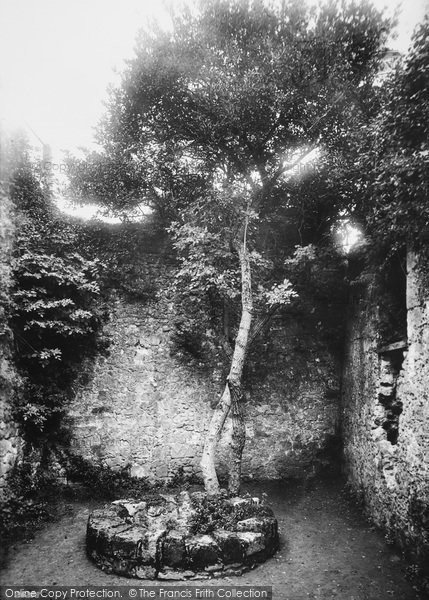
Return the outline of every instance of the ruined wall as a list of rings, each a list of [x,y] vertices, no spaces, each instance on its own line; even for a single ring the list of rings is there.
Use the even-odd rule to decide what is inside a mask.
[[[7,477],[20,454],[22,444],[17,427],[11,415],[11,396],[17,381],[17,376],[11,360],[12,342],[11,332],[7,325],[7,311],[9,299],[10,274],[11,266],[11,253],[14,235],[13,212],[10,200],[4,193],[0,192],[0,500],[5,496]]]
[[[140,268],[142,279],[156,283],[157,297],[144,302],[130,302],[119,296],[106,329],[111,338],[108,356],[100,356],[79,389],[69,413],[75,452],[94,462],[117,468],[131,467],[131,474],[154,481],[169,481],[177,474],[198,475],[204,434],[224,382],[219,363],[210,368],[196,364],[188,366],[172,352],[173,304],[163,292],[166,280],[172,272],[165,257],[147,249]],[[326,462],[325,449],[337,432],[338,418],[338,375],[334,361],[323,344],[314,341],[314,331],[303,341],[299,324],[291,323],[287,331],[275,331],[263,361],[269,365],[265,373],[248,374],[253,384],[246,392],[245,412],[247,440],[243,461],[244,476],[258,479],[300,476]],[[224,471],[229,459],[229,446],[231,423],[229,418],[221,443],[220,471]]]
[[[410,254],[407,261],[407,322],[408,344],[404,346],[403,340],[381,348],[377,334],[378,312],[375,299],[368,294],[354,305],[350,320],[342,390],[342,424],[346,471],[351,485],[363,497],[368,512],[376,523],[385,528],[405,547],[412,548],[415,560],[423,564],[429,561],[429,308],[429,292],[424,276],[418,271],[416,257]]]

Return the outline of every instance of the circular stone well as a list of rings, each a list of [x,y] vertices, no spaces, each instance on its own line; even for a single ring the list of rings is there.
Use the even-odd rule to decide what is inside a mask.
[[[158,495],[139,500],[119,500],[92,512],[88,519],[86,545],[89,557],[104,571],[140,579],[151,579],[190,580],[241,574],[274,554],[278,546],[278,529],[277,522],[271,509],[261,504],[258,498],[229,498],[224,495],[208,497],[205,493],[184,491],[176,495]]]

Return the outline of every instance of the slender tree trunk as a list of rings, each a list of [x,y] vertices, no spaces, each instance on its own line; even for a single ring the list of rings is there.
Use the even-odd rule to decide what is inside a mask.
[[[245,444],[245,423],[241,407],[242,397],[242,389],[233,387],[231,383],[229,383],[230,388],[232,421],[233,426],[231,446],[232,454],[232,460],[229,473],[228,489],[231,495],[236,496],[240,494],[241,478],[242,455]]]
[[[239,404],[242,374],[250,338],[250,331],[252,320],[253,301],[251,286],[251,270],[246,241],[247,224],[244,230],[243,239],[238,249],[241,271],[241,288],[242,310],[239,328],[235,342],[231,365],[225,388],[210,422],[200,463],[206,491],[210,495],[219,493],[219,484],[215,468],[215,460],[217,444],[233,400]],[[239,489],[241,472],[241,458],[245,440],[244,424],[240,418],[241,412],[235,409],[235,416],[233,423],[233,436],[232,445],[233,457],[230,484],[234,489],[234,493],[238,493]],[[238,392],[238,400],[231,397]]]
[[[215,409],[211,419],[206,437],[200,464],[203,475],[205,489],[208,494],[218,494],[220,489],[215,467],[215,461],[217,444],[226,419],[230,410],[231,404],[231,397],[228,382],[225,386],[223,393]]]

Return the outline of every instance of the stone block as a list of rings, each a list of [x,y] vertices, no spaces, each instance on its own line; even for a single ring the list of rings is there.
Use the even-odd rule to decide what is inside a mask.
[[[222,559],[225,564],[232,563],[240,563],[244,555],[242,544],[235,532],[224,530],[218,530],[213,534],[220,549]]]
[[[252,518],[237,522],[237,531],[244,532],[250,532],[261,533],[263,537],[265,549],[270,555],[278,546],[278,523],[274,516],[260,516]]]
[[[220,557],[220,550],[214,538],[208,535],[199,535],[187,539],[185,544],[188,558],[191,565],[197,569],[203,569],[212,564],[216,564]]]
[[[237,532],[238,539],[242,542],[245,556],[249,557],[262,552],[265,550],[264,535],[260,533],[254,532]]]
[[[134,559],[139,559],[142,563],[146,563],[150,562],[152,558],[145,548],[146,540],[146,531],[141,527],[137,525],[133,525],[128,528],[113,534],[112,536],[111,543],[114,544],[115,553],[118,557]]]
[[[110,506],[99,509],[94,510],[91,514],[88,520],[88,528],[99,529],[108,528],[118,526],[123,524],[123,520],[118,516],[118,510],[116,506]]]
[[[162,550],[163,564],[170,567],[175,567],[184,566],[186,561],[186,557],[185,538],[183,533],[173,530],[172,529],[164,538],[162,542]]]

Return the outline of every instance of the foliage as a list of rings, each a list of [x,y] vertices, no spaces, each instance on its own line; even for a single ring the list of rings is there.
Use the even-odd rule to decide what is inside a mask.
[[[20,538],[30,536],[47,521],[52,520],[58,511],[55,503],[58,493],[49,474],[39,471],[35,477],[34,465],[31,460],[25,458],[20,464],[15,466],[9,481],[6,498],[0,504],[0,536],[2,540],[2,551],[6,553],[8,545]],[[6,554],[0,554],[0,563]]]
[[[69,453],[66,468],[68,481],[80,483],[86,486],[89,491],[98,497],[102,497],[108,499],[117,499],[125,496],[138,498],[147,493],[149,489],[153,489],[145,478],[131,477],[128,466],[120,470],[114,470],[107,466],[99,465],[95,465],[78,456]]]
[[[165,233],[154,218],[148,216],[144,223],[132,223],[108,224],[97,221],[90,221],[83,224],[79,232],[79,240],[90,256],[95,256],[102,264],[102,278],[103,288],[113,294],[119,293],[125,296],[130,301],[136,301],[143,302],[153,300],[159,290],[156,278],[150,277],[147,271],[147,254],[156,254],[164,257],[166,265],[169,259]]]
[[[370,285],[380,308],[378,324],[380,342],[386,344],[406,337],[405,259],[407,250],[418,251],[422,272],[427,271],[429,216],[427,199],[429,191],[428,166],[429,149],[428,141],[429,103],[428,89],[429,57],[429,21],[425,20],[415,31],[411,51],[399,61],[391,74],[376,82],[371,100],[367,105],[367,117],[364,122],[354,124],[341,147],[342,161],[337,160],[338,149],[327,159],[331,176],[331,186],[337,188],[339,199],[339,209],[352,220],[363,233],[364,240],[349,258],[349,276],[353,290]]]
[[[370,256],[370,261],[379,263],[392,258],[396,260],[403,255],[405,247],[409,246],[424,254],[426,250],[429,222],[429,212],[427,200],[429,191],[428,167],[429,163],[429,91],[429,22],[427,18],[414,32],[412,49],[407,56],[399,62],[395,70],[378,89],[376,104],[378,109],[366,127],[351,136],[349,148],[348,162],[338,174],[344,178],[343,188],[348,196],[346,206],[364,226],[368,241],[367,250]]]
[[[343,348],[343,340],[348,292],[347,262],[344,256],[334,247],[330,244],[316,246],[311,244],[306,246],[296,246],[293,255],[285,260],[285,266],[287,274],[298,294],[298,300],[293,303],[292,312],[304,318],[307,324],[313,323],[313,327],[328,344],[333,352],[340,354]]]
[[[270,511],[262,505],[252,502],[246,502],[240,505],[236,506],[231,505],[227,500],[227,494],[221,494],[217,495],[204,495],[201,497],[192,496],[192,504],[195,512],[192,516],[190,522],[190,529],[192,534],[209,534],[216,530],[222,529],[235,531],[238,521],[258,516],[270,516]],[[243,496],[245,499],[249,496]]]
[[[4,544],[13,540],[16,541],[18,536],[29,534],[33,534],[34,530],[51,518],[51,514],[49,504],[43,501],[36,501],[23,494],[10,496],[5,502],[0,503],[0,535]]]
[[[201,478],[193,472],[189,473],[186,473],[183,466],[179,465],[175,470],[169,480],[168,484],[167,484],[169,488],[179,488],[186,489],[193,485],[201,485]]]
[[[17,286],[12,296],[15,308],[13,319],[15,331],[19,331],[19,338],[25,340],[20,349],[20,359],[35,362],[44,371],[52,371],[53,362],[57,365],[59,360],[68,361],[82,345],[82,340],[93,331],[97,318],[90,309],[101,292],[97,279],[100,268],[99,260],[87,260],[77,253],[73,253],[66,258],[44,253],[38,244],[38,250],[25,251],[17,257],[14,273]],[[24,227],[25,234],[29,233],[28,228]],[[17,243],[23,242],[20,238]]]
[[[62,422],[64,406],[72,392],[72,384],[83,360],[102,348],[99,331],[105,316],[100,285],[103,266],[99,260],[91,256],[88,248],[82,248],[79,227],[57,215],[36,164],[24,146],[16,160],[10,179],[10,196],[17,210],[17,234],[14,253],[13,272],[14,283],[11,292],[10,321],[15,343],[15,359],[24,384],[16,393],[14,413],[22,428],[26,441],[33,445],[50,445],[67,441]]]
[[[148,208],[155,210],[157,218],[165,225],[170,222],[182,204],[184,198],[197,197],[205,188],[205,180],[203,175],[197,171],[191,171],[181,163],[181,156],[177,149],[170,144],[163,144],[160,139],[155,143],[149,139],[137,148],[129,145],[126,139],[121,139],[126,131],[118,129],[116,140],[109,140],[104,131],[99,131],[99,140],[106,150],[102,153],[86,151],[84,159],[69,154],[65,160],[70,185],[67,192],[74,201],[82,203],[95,202],[104,207],[107,213],[120,217],[125,222],[145,217]],[[118,98],[117,110],[122,111]],[[110,127],[110,123],[104,123],[105,128]],[[111,120],[116,121],[114,114]]]

